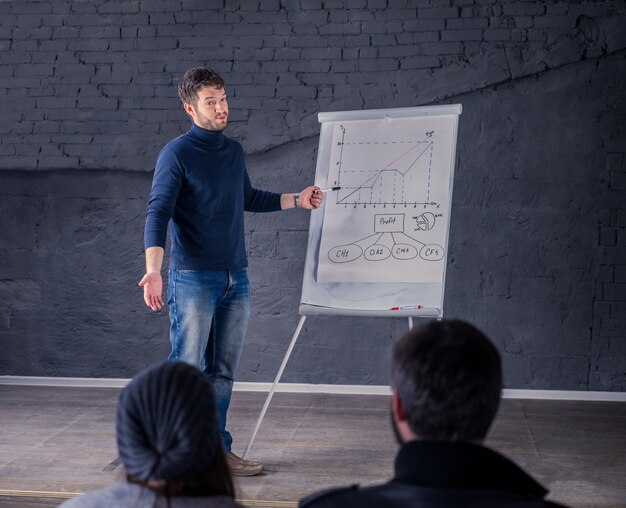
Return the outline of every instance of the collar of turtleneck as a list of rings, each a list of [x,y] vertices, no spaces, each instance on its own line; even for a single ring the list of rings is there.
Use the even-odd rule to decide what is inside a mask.
[[[218,149],[222,147],[224,142],[224,135],[222,131],[211,131],[198,126],[195,124],[193,124],[189,132],[195,137],[197,138],[207,145],[208,148],[213,149]]]

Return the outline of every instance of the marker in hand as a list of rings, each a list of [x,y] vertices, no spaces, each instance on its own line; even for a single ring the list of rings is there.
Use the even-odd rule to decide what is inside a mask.
[[[314,192],[323,193],[339,190],[342,188],[340,186],[336,186],[334,187],[326,188],[322,189],[318,189]]]

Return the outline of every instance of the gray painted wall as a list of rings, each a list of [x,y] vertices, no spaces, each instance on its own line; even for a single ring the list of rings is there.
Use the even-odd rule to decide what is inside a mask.
[[[470,320],[490,334],[504,356],[506,385],[511,388],[626,390],[626,30],[626,1],[541,2],[345,0],[183,1],[0,1],[0,375],[127,377],[169,353],[167,313],[152,314],[143,304],[137,282],[143,271],[142,228],[154,161],[160,146],[189,127],[174,88],[183,71],[192,66],[210,65],[222,72],[228,84],[232,121],[227,133],[243,141],[254,185],[278,191],[295,191],[312,182],[318,139],[317,112],[462,102],[444,314]],[[308,223],[307,211],[296,210],[246,216],[254,311],[238,376],[245,381],[272,381],[296,325]],[[310,317],[283,379],[288,382],[386,384],[390,344],[406,329],[406,321],[377,318]]]

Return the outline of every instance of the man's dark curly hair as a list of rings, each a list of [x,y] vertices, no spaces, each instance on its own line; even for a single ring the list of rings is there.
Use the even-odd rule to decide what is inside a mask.
[[[497,411],[501,396],[502,376],[500,355],[495,347],[483,333],[468,323],[458,320],[442,320],[429,322],[409,332],[395,344],[392,355],[392,383],[404,408],[411,429],[420,439],[473,442],[479,442],[484,439]]]
[[[178,93],[181,100],[184,103],[194,104],[196,102],[199,90],[205,87],[208,87],[221,89],[225,87],[225,83],[222,77],[215,71],[209,68],[203,68],[199,67],[190,69],[186,71],[178,86]]]

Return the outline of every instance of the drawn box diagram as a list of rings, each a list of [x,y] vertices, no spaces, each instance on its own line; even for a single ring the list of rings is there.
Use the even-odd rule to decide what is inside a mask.
[[[391,233],[395,232],[400,233],[404,232],[404,214],[375,214],[375,220],[374,229],[376,233]]]
[[[375,233],[348,244],[344,244],[331,248],[328,252],[328,259],[334,263],[349,263],[362,257],[367,261],[383,261],[391,256],[397,260],[410,260],[419,257],[426,261],[438,261],[442,259],[445,251],[440,245],[423,243],[404,233],[405,219],[405,214],[377,214],[373,216]],[[435,219],[434,214],[429,213],[425,220],[431,221],[429,229],[433,227]],[[412,218],[420,224],[426,214]]]

